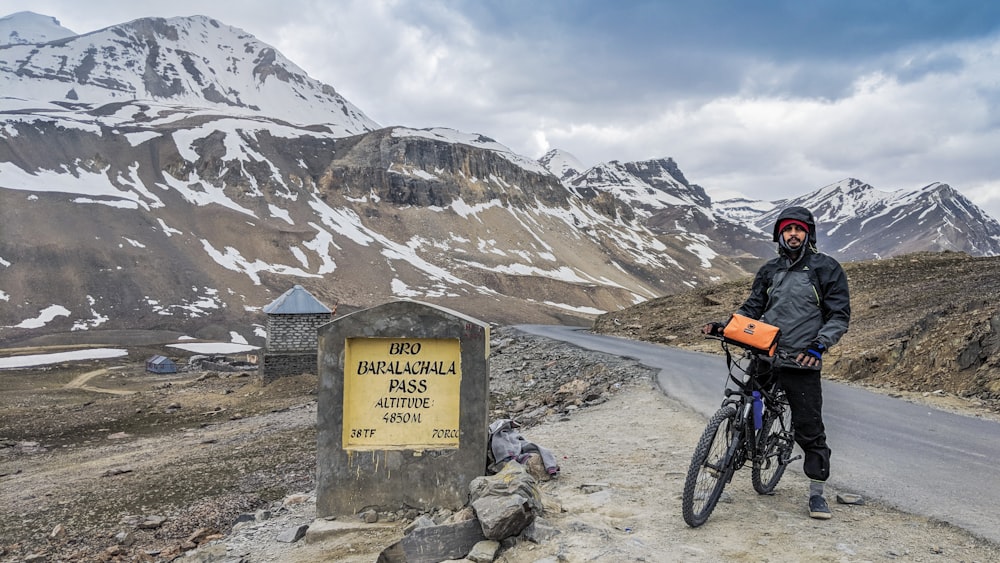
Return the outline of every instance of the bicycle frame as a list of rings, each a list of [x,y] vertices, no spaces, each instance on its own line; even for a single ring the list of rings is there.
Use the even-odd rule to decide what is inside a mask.
[[[775,414],[782,414],[775,406],[786,404],[778,397],[779,389],[776,381],[762,382],[762,376],[773,376],[774,366],[770,359],[766,360],[759,354],[745,348],[740,357],[748,362],[742,365],[739,359],[734,359],[729,350],[729,344],[723,339],[721,345],[726,352],[728,373],[727,381],[735,384],[738,389],[725,388],[725,397],[720,407],[734,405],[737,413],[737,427],[730,430],[734,435],[726,461],[732,460],[733,470],[729,477],[738,470],[748,461],[759,459],[763,452],[759,451],[760,442],[757,438],[761,428],[765,410]],[[761,403],[760,412],[755,413],[754,407],[755,400]],[[767,371],[761,371],[759,367],[761,363],[768,363]],[[745,380],[736,374],[741,373],[746,376]],[[780,429],[789,433],[790,429]]]

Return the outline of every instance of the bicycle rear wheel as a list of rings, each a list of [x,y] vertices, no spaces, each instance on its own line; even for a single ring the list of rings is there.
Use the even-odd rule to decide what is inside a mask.
[[[719,409],[709,421],[695,449],[686,477],[682,498],[682,511],[685,522],[692,527],[698,527],[706,521],[714,509],[722,493],[734,470],[731,457],[727,460],[727,453],[734,438],[737,411],[734,406],[728,405]]]
[[[757,446],[752,465],[751,478],[754,490],[760,494],[771,494],[782,477],[790,459],[793,446],[790,409],[779,397],[777,403],[767,409],[758,438]]]

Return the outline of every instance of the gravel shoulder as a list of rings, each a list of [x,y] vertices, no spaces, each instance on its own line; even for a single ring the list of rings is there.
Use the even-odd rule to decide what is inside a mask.
[[[309,535],[293,544],[276,541],[283,531],[315,523],[315,377],[306,375],[265,388],[242,376],[184,377],[182,383],[144,388],[122,374],[90,377],[87,387],[129,389],[133,394],[113,395],[62,386],[102,367],[91,365],[66,374],[34,374],[59,389],[30,394],[25,372],[0,373],[5,389],[25,389],[4,395],[0,425],[0,561],[23,561],[35,555],[55,561],[168,561],[187,553],[186,561],[267,562],[374,561],[381,550],[400,537],[409,519],[405,514],[383,514],[375,525],[345,520],[339,534]],[[704,418],[658,391],[648,370],[632,362],[501,328],[494,332],[491,359],[492,417],[509,416],[524,421],[523,435],[552,451],[560,458],[561,476],[540,484],[546,505],[545,522],[558,532],[544,542],[510,541],[496,560],[507,563],[574,561],[883,561],[984,562],[1000,560],[1000,548],[940,521],[903,513],[877,502],[858,506],[831,504],[835,517],[829,521],[810,520],[805,510],[806,478],[789,470],[773,495],[759,496],[751,489],[748,469],[739,472],[710,520],[698,529],[687,528],[680,515],[680,493],[692,450],[705,424]],[[271,516],[237,524],[241,516],[263,511]],[[155,515],[165,520],[153,529],[141,527]],[[139,415],[142,428],[129,421]],[[839,490],[828,490],[831,502]]]

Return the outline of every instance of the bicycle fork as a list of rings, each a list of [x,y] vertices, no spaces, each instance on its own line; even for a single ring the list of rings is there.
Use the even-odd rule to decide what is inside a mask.
[[[752,404],[748,401],[729,401],[738,411],[732,422],[733,426],[728,429],[729,443],[725,453],[718,463],[718,468],[712,468],[721,475],[724,467],[729,473],[724,475],[727,484],[731,481],[737,470],[745,463],[747,453],[745,441],[748,432],[752,427],[747,426],[748,422],[752,424]],[[727,391],[727,395],[739,393]]]

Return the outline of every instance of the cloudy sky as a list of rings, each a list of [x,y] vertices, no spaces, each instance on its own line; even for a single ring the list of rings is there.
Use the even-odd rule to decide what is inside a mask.
[[[995,217],[1000,217],[1000,2],[989,0],[693,0],[677,1],[575,0],[247,0],[140,2],[129,0],[3,0],[0,16],[24,10],[56,17],[62,25],[80,34],[141,17],[205,15],[242,29],[271,44],[315,78],[330,84],[380,125],[441,126],[488,136],[533,159],[553,148],[565,149],[587,165],[613,160],[630,161],[672,156],[690,181],[702,185],[715,199],[738,194],[770,200],[803,194],[851,176],[885,191],[917,189],[937,180],[951,184]]]

